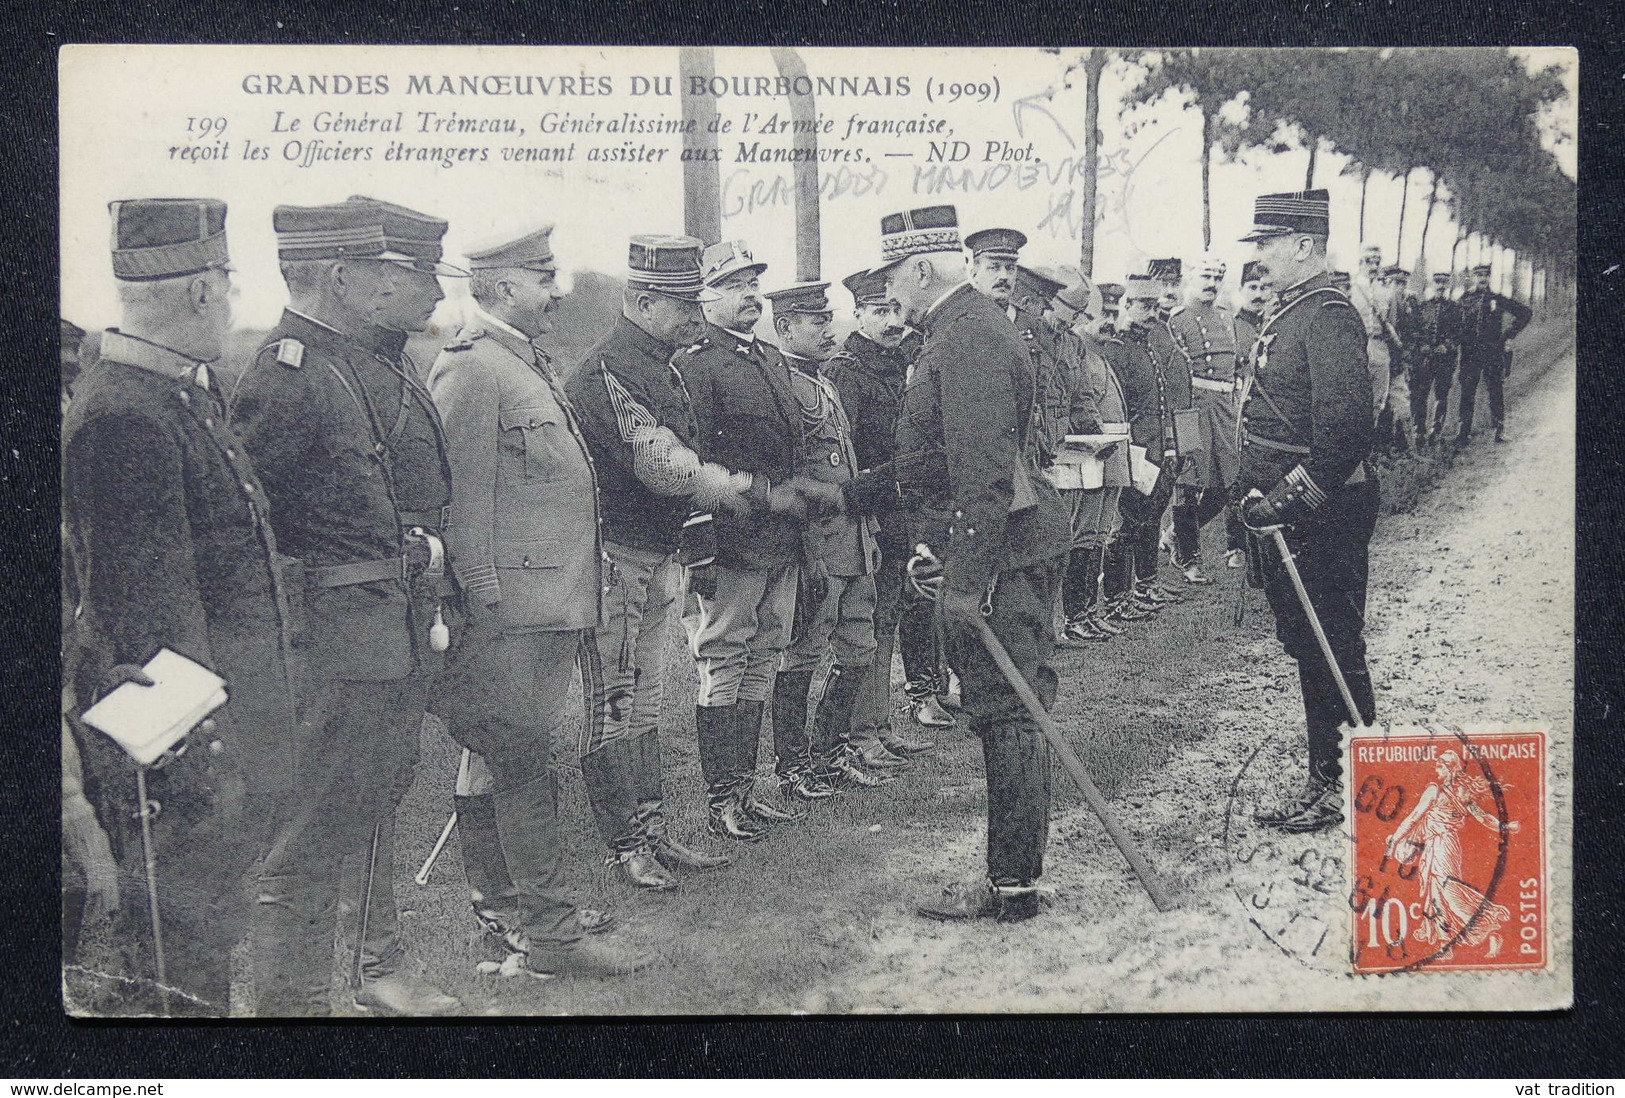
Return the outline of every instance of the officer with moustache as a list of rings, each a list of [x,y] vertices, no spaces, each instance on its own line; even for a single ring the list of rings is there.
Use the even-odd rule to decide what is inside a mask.
[[[746,842],[762,839],[769,823],[801,819],[804,810],[779,807],[756,797],[755,780],[763,721],[776,669],[790,639],[796,607],[802,532],[810,499],[815,513],[839,509],[842,498],[839,488],[797,476],[801,418],[791,386],[790,369],[776,348],[755,336],[753,328],[763,311],[759,279],[767,264],[756,262],[743,241],[729,241],[706,248],[701,271],[709,298],[702,307],[708,324],[699,342],[676,354],[672,363],[692,396],[706,460],[789,489],[801,505],[787,510],[754,510],[744,516],[718,515],[715,560],[706,590],[697,590],[696,608],[683,621],[699,671],[696,724],[713,834]]]
[[[547,354],[538,346],[560,298],[549,225],[469,252],[474,314],[440,353],[427,381],[445,425],[458,518],[448,530],[448,547],[469,620],[451,659],[439,711],[456,740],[481,757],[490,774],[490,792],[458,803],[464,850],[485,856],[464,860],[490,873],[475,907],[482,923],[535,972],[604,975],[636,970],[648,959],[607,938],[586,938],[564,881],[552,758],[554,738],[563,725],[573,670],[596,656],[591,631],[600,623],[603,599],[596,477],[585,440]],[[588,755],[582,763],[595,813],[612,840],[630,831],[638,840],[611,848],[635,884],[637,868],[669,880],[651,850],[637,804],[604,779]]]
[[[359,196],[329,207],[277,207],[272,217],[290,304],[241,379],[232,398],[231,416],[263,478],[280,547],[303,565],[309,680],[295,787],[262,870],[254,938],[259,1016],[325,1014],[343,858],[359,850],[364,862],[358,908],[367,933],[358,1006],[401,1015],[448,1014],[459,1003],[408,971],[395,930],[391,829],[395,807],[411,783],[428,694],[450,639],[443,535],[449,519],[451,479],[438,412],[403,349],[408,333],[423,330],[443,294],[437,278],[468,273],[440,261],[446,222],[385,202]]]
[[[1461,307],[1450,296],[1452,275],[1449,271],[1438,271],[1431,276],[1429,295],[1417,308],[1415,320],[1415,342],[1411,360],[1410,402],[1419,450],[1424,441],[1436,444],[1441,441],[1460,345],[1462,321]],[[1430,394],[1435,402],[1430,420],[1428,408]]]
[[[1481,377],[1487,389],[1495,442],[1505,442],[1503,384],[1510,367],[1511,356],[1506,344],[1517,337],[1532,320],[1532,311],[1525,305],[1490,289],[1492,269],[1490,264],[1479,264],[1472,269],[1473,286],[1460,298],[1461,326],[1459,421],[1460,425],[1456,445],[1462,449],[1470,443],[1475,411],[1477,388]]]
[[[773,722],[777,773],[781,791],[808,800],[823,799],[843,786],[870,787],[886,783],[903,762],[874,762],[863,755],[863,748],[886,752],[878,743],[859,744],[853,734],[854,709],[874,654],[875,572],[880,562],[874,520],[854,509],[811,521],[804,531],[796,626],[773,689]],[[791,389],[799,407],[800,472],[811,479],[842,487],[851,484],[858,469],[851,425],[835,387],[822,373],[821,365],[835,349],[826,283],[800,283],[769,294],[774,332],[791,374]],[[829,655],[833,661],[814,717],[811,739],[807,733],[808,696],[813,677]]]
[[[1050,618],[1070,539],[1067,516],[1053,488],[1038,474],[1038,440],[1032,424],[1039,395],[1027,348],[993,301],[964,283],[956,212],[952,206],[935,206],[889,215],[882,220],[882,253],[889,294],[925,337],[899,425],[898,480],[903,489],[931,500],[947,522],[922,538],[910,563],[911,581],[940,600],[964,684],[964,699],[972,730],[982,741],[988,789],[988,844],[985,876],[949,887],[918,909],[928,918],[1024,920],[1039,912],[1038,884],[1047,840],[1050,776],[1047,742],[969,625],[973,615],[982,615],[1043,702],[1052,704],[1058,680],[1048,662],[1054,646]]]
[[[1255,204],[1254,227],[1242,240],[1253,243],[1260,274],[1279,294],[1279,306],[1261,332],[1262,351],[1243,403],[1242,493],[1244,522],[1254,531],[1282,526],[1311,602],[1364,723],[1375,721],[1375,701],[1363,641],[1369,548],[1379,504],[1379,487],[1367,462],[1373,434],[1365,324],[1347,296],[1333,286],[1325,267],[1330,203],[1325,190],[1259,196]],[[1260,534],[1264,586],[1285,652],[1297,662],[1307,723],[1308,778],[1300,794],[1256,816],[1261,823],[1291,832],[1321,832],[1343,821],[1340,740],[1347,713],[1339,691],[1290,580],[1270,540]]]
[[[913,512],[898,493],[895,476],[896,428],[909,367],[918,355],[923,340],[903,322],[899,306],[886,296],[884,276],[864,270],[848,276],[842,283],[853,297],[855,328],[838,351],[824,362],[822,373],[834,386],[850,422],[858,473],[846,490],[848,511],[877,517],[880,564],[876,572],[875,652],[854,710],[853,739],[867,753],[878,755],[870,745],[875,740],[891,756],[904,757],[925,753],[936,747],[932,741],[908,737],[892,728],[890,698],[891,654],[900,642],[906,683],[920,685],[908,693],[914,704],[936,706],[938,654],[929,601],[921,599],[906,583],[904,567],[910,553]]]
[[[296,679],[286,581],[262,483],[236,435],[228,428],[215,371],[232,321],[225,203],[210,199],[138,199],[112,202],[112,270],[120,291],[121,325],[102,334],[99,360],[83,377],[63,422],[62,475],[65,556],[72,558],[74,599],[65,616],[74,633],[74,653],[63,666],[79,710],[125,682],[152,685],[140,667],[165,648],[202,664],[225,679],[229,702],[182,741],[184,749],[146,774],[156,861],[156,904],[165,941],[167,989],[158,985],[147,904],[133,888],[119,901],[117,880],[142,881],[145,873],[134,763],[111,739],[65,716],[64,751],[80,755],[86,772],[82,799],[63,788],[64,845],[99,837],[97,866],[116,858],[118,876],[90,873],[91,890],[117,911],[110,938],[116,955],[102,971],[113,977],[96,1013],[124,1016],[171,1014],[221,1018],[230,1014],[230,953],[247,929],[249,911],[242,899],[243,878],[259,852],[269,807],[295,787],[294,760]]]

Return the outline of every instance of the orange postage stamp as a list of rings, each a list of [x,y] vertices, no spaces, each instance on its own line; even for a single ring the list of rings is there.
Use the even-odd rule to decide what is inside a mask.
[[[1419,728],[1356,736],[1349,746],[1349,807],[1352,876],[1350,956],[1354,972],[1446,971],[1545,968],[1548,962],[1546,833],[1546,735],[1540,731],[1515,730],[1462,732]]]

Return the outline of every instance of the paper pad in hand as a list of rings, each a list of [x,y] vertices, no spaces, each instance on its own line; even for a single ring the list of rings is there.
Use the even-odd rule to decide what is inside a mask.
[[[168,649],[161,649],[143,668],[153,682],[152,687],[124,682],[84,713],[84,722],[110,736],[142,767],[153,763],[228,699],[224,680],[202,665]]]

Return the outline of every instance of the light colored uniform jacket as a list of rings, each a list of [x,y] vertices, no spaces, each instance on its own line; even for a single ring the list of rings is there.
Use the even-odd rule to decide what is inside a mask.
[[[597,626],[602,615],[602,559],[595,472],[577,422],[549,361],[516,330],[481,314],[443,348],[427,383],[443,420],[453,483],[453,522],[446,532],[448,555],[465,597],[479,605],[500,604],[508,628],[563,631]]]
[[[850,422],[833,383],[821,375],[816,364],[804,359],[791,363],[790,382],[800,413],[800,445],[796,472],[815,480],[838,485],[852,480],[858,471]],[[879,564],[876,520],[871,517],[854,517],[844,512],[810,520],[803,532],[803,554],[806,561],[821,560],[831,576],[854,577],[874,574]]]

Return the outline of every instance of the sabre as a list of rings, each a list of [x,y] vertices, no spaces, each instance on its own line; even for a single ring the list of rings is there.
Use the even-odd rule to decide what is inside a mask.
[[[454,809],[445,824],[437,840],[419,871],[413,879],[419,887],[427,886],[433,868],[458,823],[458,812]],[[468,795],[470,783],[471,752],[465,747],[461,753],[455,789],[458,796]]]
[[[150,917],[154,942],[156,975],[163,1015],[170,1015],[170,1005],[165,954],[158,901],[156,859],[151,828],[151,819],[156,813],[156,806],[148,800],[145,776],[147,767],[138,765],[136,771],[141,837],[148,891]]]
[[[970,618],[983,645],[1042,732],[1083,795],[1085,800],[1128,863],[1158,910],[1165,913],[1175,907],[1171,896],[1134,841],[1118,820],[1081,761],[987,622],[980,613],[973,611],[964,615]]]
[[[1365,726],[1318,616],[1312,605],[1280,525],[1268,528],[1282,560],[1283,564],[1349,714],[1353,727],[1360,728]]]
[[[380,839],[381,823],[375,823],[372,833],[352,965],[352,984],[357,995],[362,990],[363,960],[369,917],[370,904],[374,887],[377,856]]]

